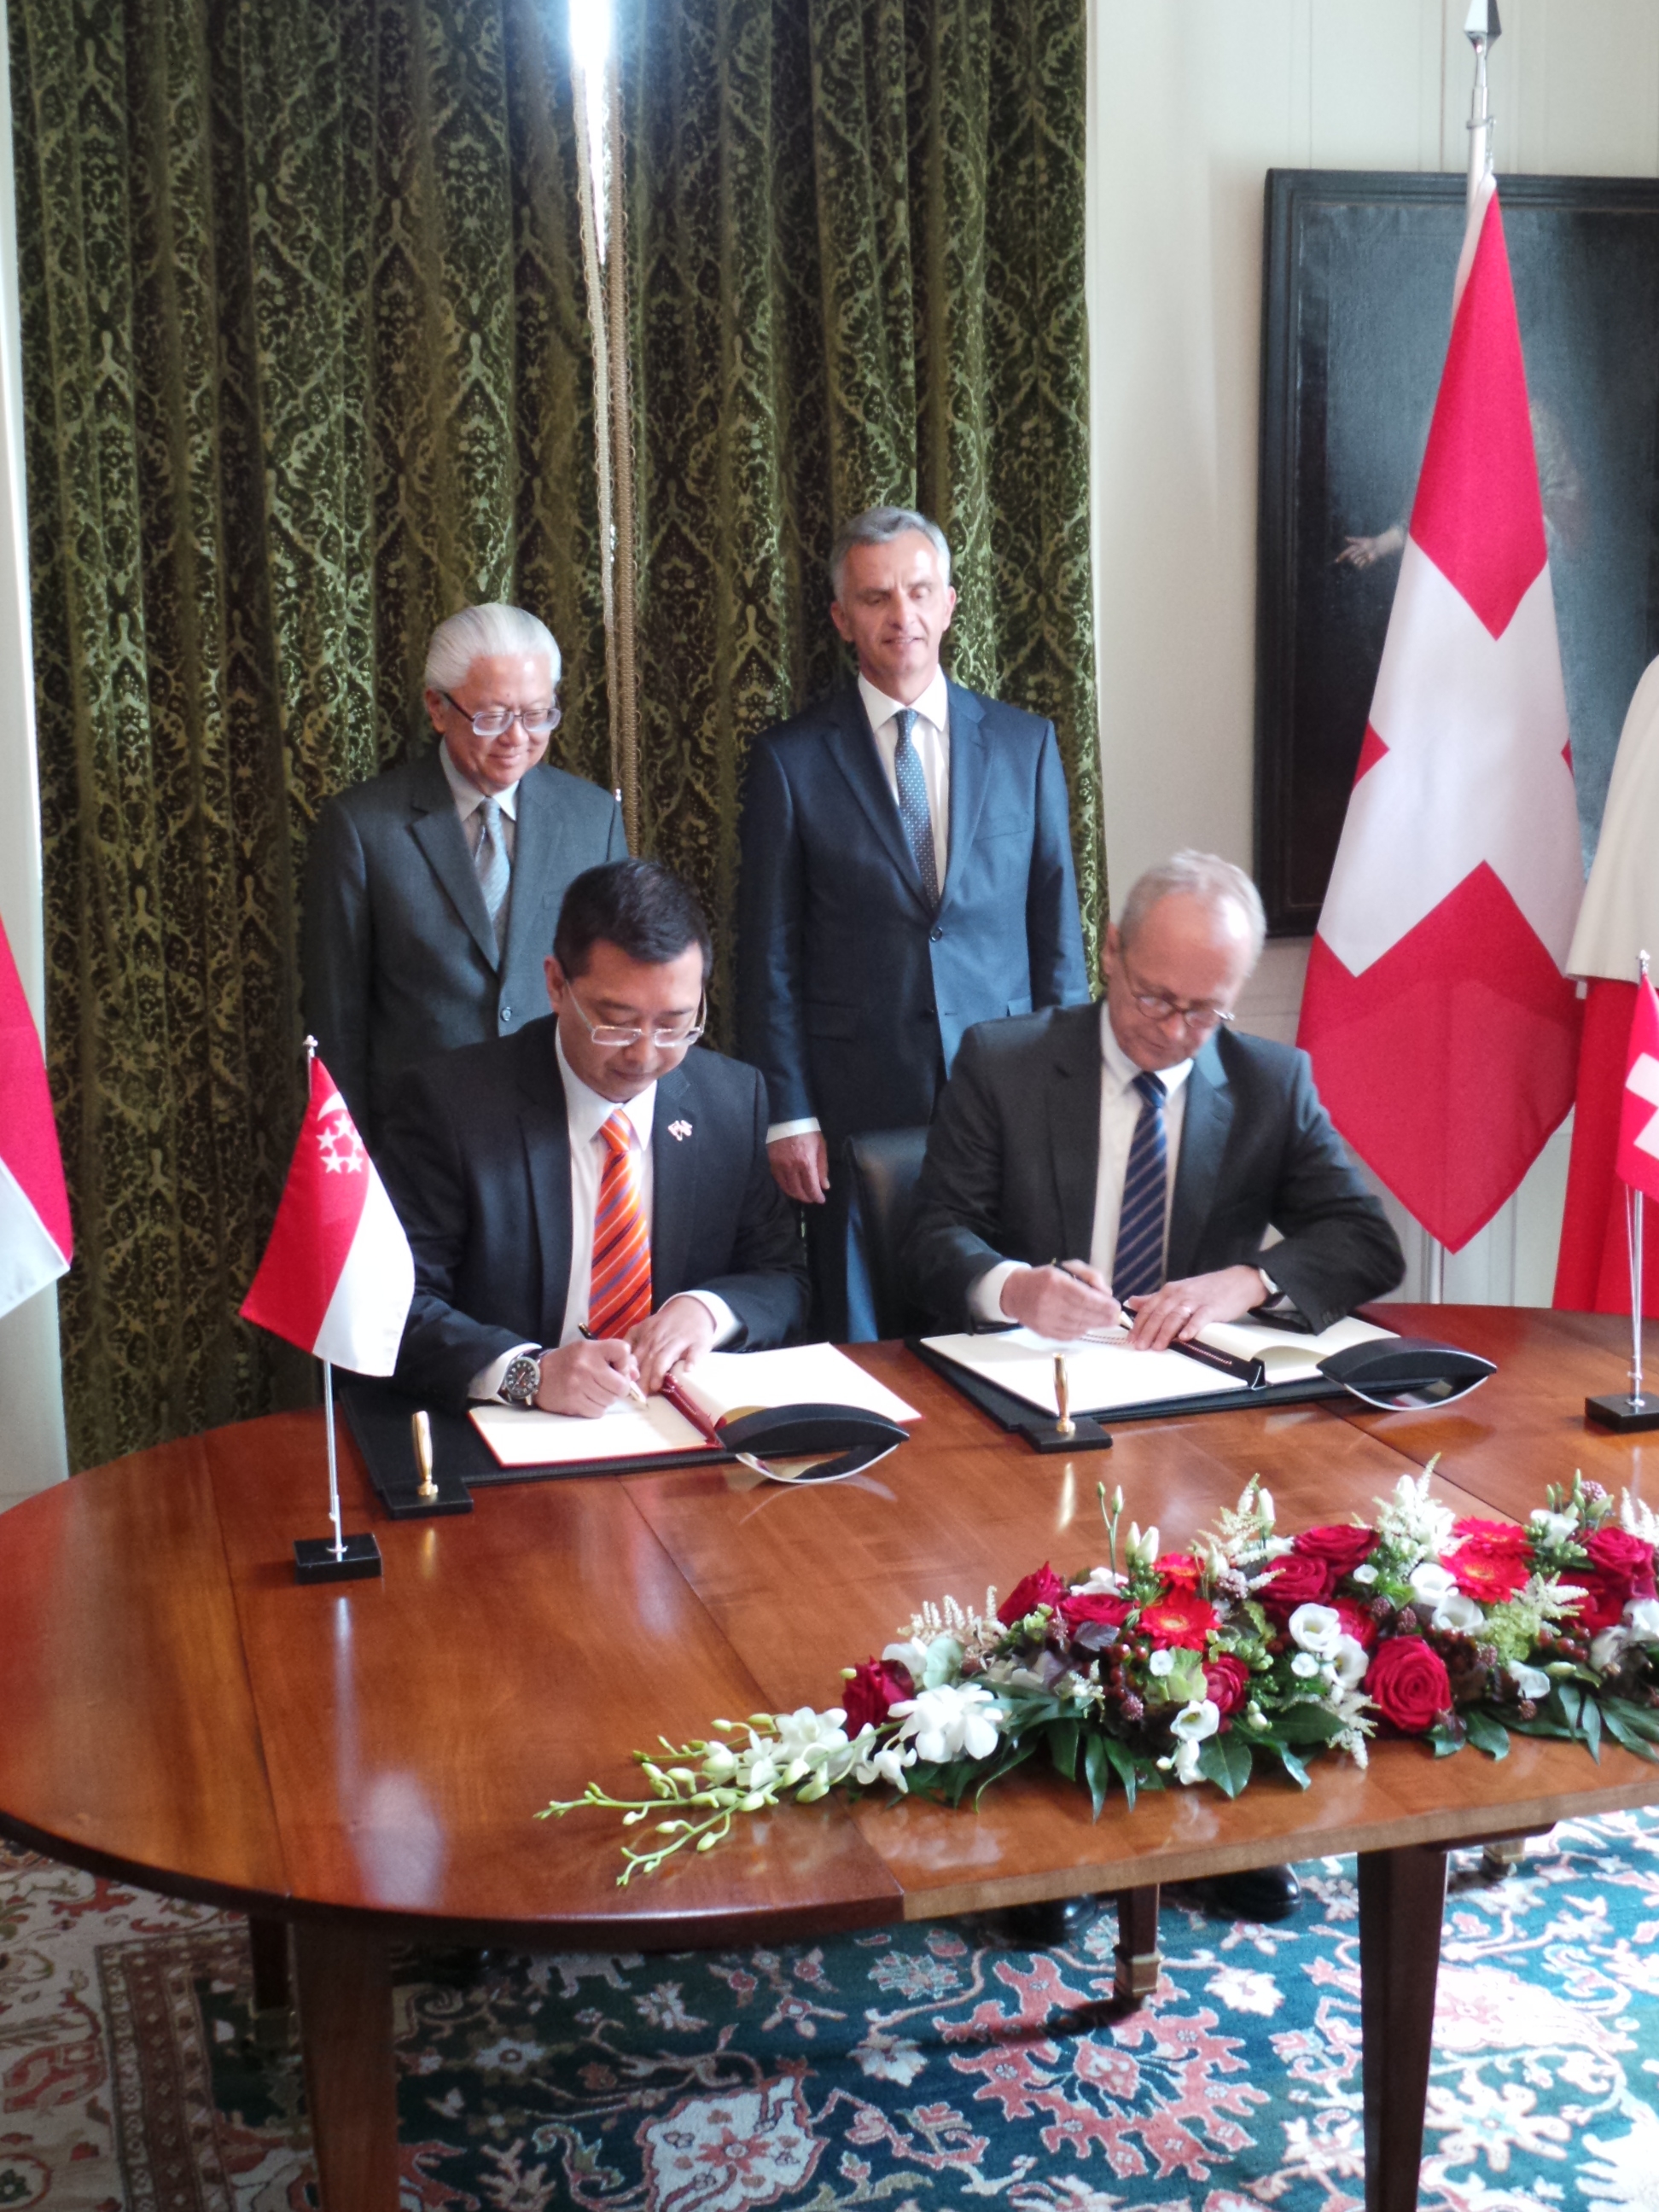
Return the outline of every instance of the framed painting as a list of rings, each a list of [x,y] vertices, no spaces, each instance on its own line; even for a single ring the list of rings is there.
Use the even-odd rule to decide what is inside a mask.
[[[1276,170],[1267,176],[1259,497],[1255,800],[1256,871],[1273,935],[1305,934],[1316,927],[1362,744],[1413,500],[1449,335],[1451,292],[1464,222],[1464,179],[1455,175]],[[1643,668],[1659,649],[1659,180],[1500,176],[1499,189],[1528,383],[1586,859],[1591,856],[1623,716]]]

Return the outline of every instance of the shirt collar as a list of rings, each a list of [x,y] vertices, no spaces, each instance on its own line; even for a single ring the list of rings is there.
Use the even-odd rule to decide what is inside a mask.
[[[592,1089],[572,1069],[564,1053],[562,1037],[555,1026],[556,1054],[566,1098],[568,1124],[573,1143],[592,1143],[617,1107]],[[640,1151],[649,1151],[653,1124],[656,1085],[654,1081],[621,1108],[633,1125]]]
[[[453,762],[447,744],[441,737],[438,747],[440,761],[454,799],[459,815],[463,821],[468,818],[486,797],[494,795],[506,816],[516,822],[516,794],[520,787],[517,782],[494,794],[486,794],[464,775]]]
[[[1103,996],[1100,1002],[1101,1045],[1103,1073],[1117,1096],[1130,1087],[1141,1071],[1126,1054],[1112,1028],[1107,1000]],[[1163,1085],[1167,1100],[1173,1097],[1190,1075],[1194,1062],[1191,1057],[1173,1066],[1156,1071]]]
[[[948,690],[943,670],[936,668],[934,677],[921,695],[912,703],[915,711],[941,733],[948,728]],[[878,730],[902,710],[902,703],[887,696],[860,673],[857,685],[872,731]]]

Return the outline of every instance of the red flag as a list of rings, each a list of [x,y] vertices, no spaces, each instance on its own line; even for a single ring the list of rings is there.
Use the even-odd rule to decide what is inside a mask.
[[[1651,981],[1644,973],[1638,988],[1627,1053],[1616,1170],[1623,1183],[1659,1200],[1659,1001]]]
[[[58,1138],[40,1039],[3,928],[0,926],[0,1316],[64,1273],[73,1256],[71,1222]]]
[[[404,1233],[342,1097],[319,1059],[312,1060],[308,1105],[266,1251],[241,1310],[242,1316],[335,1364],[369,1376],[392,1373],[414,1288],[413,1260]]]
[[[1334,1121],[1362,1157],[1437,1240],[1460,1249],[1505,1202],[1571,1104],[1580,1009],[1563,970],[1583,884],[1566,713],[1524,370],[1499,207],[1489,179],[1472,210],[1455,294],[1452,330],[1355,785],[1309,967],[1299,1030]]]

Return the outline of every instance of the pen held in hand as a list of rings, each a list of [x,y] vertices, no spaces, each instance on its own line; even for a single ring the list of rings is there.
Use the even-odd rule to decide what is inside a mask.
[[[636,1382],[629,1379],[626,1386],[628,1394],[635,1403],[644,1405],[648,1402],[646,1395]],[[600,1341],[585,1324],[578,1324],[579,1334],[586,1341],[594,1344]]]

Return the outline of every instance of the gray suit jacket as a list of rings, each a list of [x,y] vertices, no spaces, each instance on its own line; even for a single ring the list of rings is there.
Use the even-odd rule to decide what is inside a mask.
[[[1038,1266],[1090,1254],[1097,1176],[1102,1070],[1098,1008],[1089,1006],[979,1025],[966,1038],[933,1127],[903,1254],[913,1295],[941,1328],[969,1326],[968,1295],[975,1280],[1002,1258]],[[1169,1235],[1169,1279],[1256,1262],[1269,1225],[1282,1234],[1266,1262],[1274,1280],[1316,1330],[1398,1285],[1404,1258],[1381,1206],[1358,1178],[1317,1097],[1304,1052],[1224,1030],[1201,1048],[1188,1078]]]
[[[526,774],[519,787],[507,944],[499,952],[453,798],[435,750],[342,793],[323,810],[312,841],[305,896],[302,961],[305,1020],[366,1141],[375,1143],[404,1072],[444,1051],[509,1034],[549,1011],[543,969],[565,890],[578,873],[627,853],[620,810],[607,793],[544,763]]]

